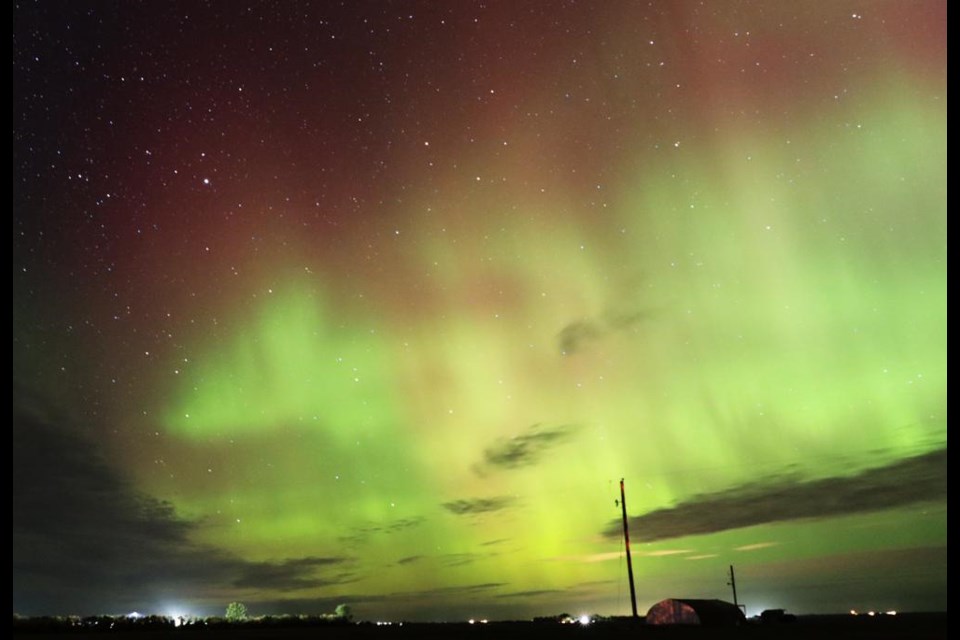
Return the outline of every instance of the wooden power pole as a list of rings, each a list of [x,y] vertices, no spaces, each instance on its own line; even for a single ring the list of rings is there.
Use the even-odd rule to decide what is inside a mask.
[[[626,553],[629,581],[632,611],[632,615],[634,619],[638,618],[633,572],[628,529],[627,514],[625,499],[624,480],[620,479],[620,484],[622,515],[624,538]]]
[[[728,584],[732,587],[733,599],[734,604],[739,607],[737,596],[735,577],[734,569],[733,565],[729,565],[730,577],[730,581]]]

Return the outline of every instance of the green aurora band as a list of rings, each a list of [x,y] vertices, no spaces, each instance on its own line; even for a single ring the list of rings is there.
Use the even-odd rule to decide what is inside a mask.
[[[946,447],[946,104],[916,102],[909,80],[887,80],[857,106],[833,115],[832,129],[815,122],[763,134],[728,128],[713,138],[659,149],[655,166],[646,151],[596,196],[604,218],[591,222],[558,192],[507,207],[509,185],[481,200],[452,175],[436,194],[412,204],[402,233],[419,241],[388,256],[396,277],[361,296],[306,247],[294,248],[258,303],[224,316],[215,339],[197,335],[194,356],[162,394],[168,458],[179,460],[177,474],[144,468],[138,483],[152,494],[171,501],[182,516],[203,520],[196,539],[259,561],[349,553],[356,581],[287,595],[394,594],[379,610],[399,612],[422,589],[501,583],[477,596],[477,614],[512,611],[504,592],[529,592],[533,603],[559,589],[570,606],[623,611],[619,543],[600,534],[616,516],[616,479],[626,476],[631,514],[642,514],[789,472],[799,480],[845,476]],[[722,596],[725,565],[736,563],[752,610],[778,589],[809,597],[812,565],[836,563],[862,581],[891,579],[872,572],[870,555],[946,545],[946,504],[937,501],[839,517],[779,522],[649,543],[638,529],[635,562],[642,608],[681,589]],[[461,208],[442,229],[423,212],[444,196]],[[470,609],[452,592],[432,596],[455,612]],[[515,465],[499,461],[489,452],[512,445],[519,451]],[[492,502],[461,514],[448,506],[458,500]]]

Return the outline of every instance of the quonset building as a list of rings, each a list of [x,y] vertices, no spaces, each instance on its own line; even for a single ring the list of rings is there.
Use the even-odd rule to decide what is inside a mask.
[[[745,623],[745,615],[739,607],[731,603],[719,600],[693,599],[665,599],[652,606],[649,610],[646,617],[646,624],[655,625],[693,625],[716,626],[735,626]]]

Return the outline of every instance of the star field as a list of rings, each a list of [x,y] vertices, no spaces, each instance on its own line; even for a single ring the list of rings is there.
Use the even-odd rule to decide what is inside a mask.
[[[640,609],[667,597],[727,598],[726,567],[736,564],[740,599],[752,614],[770,606],[800,612],[946,608],[946,4],[918,2],[259,3],[205,2],[176,4],[17,2],[13,11],[13,472],[14,612],[27,614],[143,611],[215,613],[239,599],[255,614],[321,612],[348,602],[360,618],[453,619],[629,612],[618,527],[618,479],[626,480]]]

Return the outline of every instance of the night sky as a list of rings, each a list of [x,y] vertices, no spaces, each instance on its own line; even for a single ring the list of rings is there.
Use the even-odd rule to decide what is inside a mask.
[[[781,2],[17,2],[13,8],[13,610],[21,614],[127,612],[219,614],[235,599],[255,614],[324,612],[349,602],[359,618],[452,619],[630,612],[617,486],[625,477],[640,610],[665,597],[730,598],[727,568],[736,565],[739,596],[752,615],[772,606],[799,612],[945,609],[947,584],[946,267],[946,3],[933,1]]]

